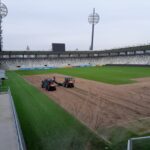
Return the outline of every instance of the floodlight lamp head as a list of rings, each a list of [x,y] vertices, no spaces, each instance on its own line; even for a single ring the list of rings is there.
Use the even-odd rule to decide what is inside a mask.
[[[7,16],[8,12],[8,10],[5,4],[1,3],[0,4],[0,17],[3,18]]]
[[[88,18],[88,22],[91,24],[95,24],[94,25],[98,23],[99,23],[100,18],[99,15],[100,14],[95,13],[95,9],[94,9],[92,14],[90,14]]]
[[[90,14],[88,18],[88,22],[91,24],[95,24],[99,23],[99,19],[100,19],[99,15],[96,13],[94,14]]]

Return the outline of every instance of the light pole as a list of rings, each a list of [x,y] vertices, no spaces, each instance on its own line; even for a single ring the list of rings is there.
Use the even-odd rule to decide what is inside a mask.
[[[0,51],[2,51],[2,19],[7,16],[8,12],[8,10],[5,4],[1,3],[1,0],[0,1]]]
[[[94,29],[96,24],[99,23],[100,18],[98,14],[96,13],[95,12],[95,7],[93,10],[93,13],[89,15],[88,20],[89,23],[92,24],[92,34],[91,41],[90,50],[93,50],[94,40]]]

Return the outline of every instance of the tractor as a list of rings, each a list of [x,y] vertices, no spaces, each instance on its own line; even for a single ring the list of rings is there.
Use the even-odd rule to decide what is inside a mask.
[[[42,81],[41,87],[44,88],[49,91],[55,91],[56,89],[56,85],[53,79],[46,79]]]
[[[63,82],[63,86],[67,88],[73,88],[75,83],[75,80],[73,78],[69,77],[65,77],[65,81]]]

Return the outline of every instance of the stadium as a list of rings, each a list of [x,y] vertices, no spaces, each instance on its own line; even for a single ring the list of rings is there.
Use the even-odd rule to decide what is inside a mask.
[[[19,121],[17,121],[20,127],[19,127],[20,143],[24,149],[52,149],[71,149],[76,150],[89,149],[94,150],[98,149],[102,150],[106,149],[115,150],[132,149],[136,149],[149,150],[149,138],[144,138],[149,135],[150,115],[149,103],[150,81],[149,77],[150,75],[150,45],[142,45],[144,46],[129,47],[118,49],[99,51],[68,51],[64,52],[36,51],[4,51],[0,52],[0,68],[7,71],[5,76],[3,72],[3,78],[9,78],[1,81],[2,87],[1,93],[6,92],[6,87],[10,87],[12,95]],[[49,92],[41,88],[41,81],[47,78],[51,78],[54,76],[61,83],[66,75],[75,79],[75,87],[72,89],[57,86],[57,90],[53,92]]]
[[[15,0],[12,2],[7,2],[10,12],[10,16],[9,21],[3,22],[8,13],[6,5],[0,1],[0,150],[150,150],[150,44],[144,40],[149,38],[149,6],[150,3],[145,1],[132,2],[128,0],[122,2],[113,0],[108,2],[102,1],[52,1],[47,0],[43,2],[38,1],[34,2],[27,0],[19,1]],[[88,28],[85,24],[84,18],[93,4],[101,11],[100,15],[94,7],[92,12],[88,17],[88,23],[92,26],[91,43],[88,50]],[[99,23],[102,18],[102,24],[96,28],[96,36],[97,42],[94,47],[94,41],[95,25]],[[4,41],[3,36],[2,23],[5,23],[5,28]],[[53,48],[45,48],[51,42]],[[26,50],[21,49],[28,43]],[[29,44],[35,48],[30,49]],[[121,48],[111,48],[117,46]],[[143,45],[139,43],[148,43]]]

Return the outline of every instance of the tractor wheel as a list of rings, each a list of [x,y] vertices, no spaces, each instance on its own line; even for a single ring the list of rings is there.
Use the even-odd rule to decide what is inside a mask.
[[[56,89],[56,87],[54,86],[50,86],[49,89],[49,91],[55,91]]]
[[[44,88],[44,85],[42,83],[41,87]]]

